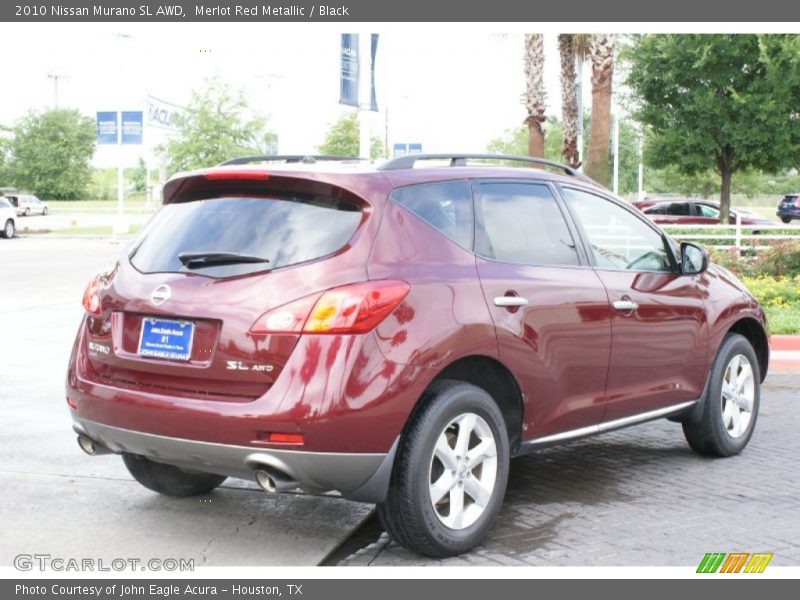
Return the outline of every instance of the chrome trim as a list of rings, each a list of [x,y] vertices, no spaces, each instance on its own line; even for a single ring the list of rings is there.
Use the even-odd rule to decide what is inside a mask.
[[[663,417],[671,416],[695,405],[700,400],[693,400],[663,408],[585,427],[525,441],[521,445],[519,455],[530,449],[538,447],[567,441],[599,434],[638,423]]]
[[[638,303],[628,300],[618,300],[613,302],[613,306],[616,310],[625,311],[630,311],[638,309],[639,306]]]
[[[517,296],[499,296],[493,298],[494,304],[499,307],[514,307],[527,306],[529,301],[525,298]]]
[[[274,469],[295,480],[304,491],[313,493],[337,491],[346,497],[368,483],[381,468],[387,453],[357,453],[315,452],[232,445],[170,437],[114,427],[74,417],[73,430],[116,453],[129,453],[144,456],[153,460],[185,469],[219,474],[243,479],[252,480],[257,469],[262,468]]]

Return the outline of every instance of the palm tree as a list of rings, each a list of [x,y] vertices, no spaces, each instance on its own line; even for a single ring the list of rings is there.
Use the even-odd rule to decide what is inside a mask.
[[[586,165],[586,173],[602,185],[609,186],[609,148],[611,129],[611,114],[612,84],[614,65],[614,43],[613,36],[606,34],[592,34],[589,48],[589,54],[592,66],[592,102],[588,157]]]
[[[524,100],[527,112],[527,116],[524,122],[528,128],[528,154],[533,157],[544,157],[544,133],[542,125],[545,121],[545,95],[543,79],[544,55],[544,34],[525,34],[525,44],[524,67],[526,83],[526,89]]]
[[[568,165],[576,168],[579,164],[578,139],[578,113],[577,80],[575,65],[575,42],[573,34],[559,34],[558,40],[561,70],[560,74],[562,101],[562,117],[564,128],[564,137],[562,151],[562,156]]]

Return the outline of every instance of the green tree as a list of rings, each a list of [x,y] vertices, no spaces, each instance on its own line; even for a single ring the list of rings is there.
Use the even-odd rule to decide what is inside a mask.
[[[92,119],[83,116],[75,109],[53,109],[38,113],[32,112],[16,123],[12,130],[13,138],[10,144],[10,159],[7,168],[11,180],[16,187],[31,191],[48,199],[75,199],[83,196],[91,177],[89,162],[94,152],[95,125]]]
[[[528,155],[535,157],[544,157],[544,139],[543,124],[546,120],[545,113],[545,92],[543,75],[544,71],[544,34],[525,34],[524,70],[526,85],[526,91],[524,95],[524,103],[526,107],[527,116],[524,122],[527,126],[529,134],[528,149]]]
[[[590,39],[589,57],[592,65],[592,97],[591,120],[587,158],[585,166],[586,174],[604,186],[610,186],[611,179],[608,156],[608,149],[611,138],[612,118],[611,112],[612,84],[614,68],[614,39],[612,35],[606,34],[593,34]]]
[[[359,157],[360,135],[360,128],[357,113],[353,111],[349,111],[342,114],[338,120],[331,124],[326,134],[324,142],[317,148],[322,155],[355,157]],[[370,143],[370,158],[374,159],[386,156],[383,141],[379,136],[372,136]]]
[[[133,191],[140,193],[146,191],[147,175],[147,167],[144,159],[140,157],[137,162],[137,166],[135,168],[130,170],[129,180],[131,184]]]
[[[502,136],[491,139],[487,145],[487,152],[498,154],[507,154],[519,156],[528,155],[529,145],[529,131],[528,126],[505,130]],[[544,126],[544,158],[561,162],[561,148],[563,140],[563,126],[560,120],[554,117],[548,117]]]
[[[791,36],[757,35],[653,35],[640,36],[626,53],[630,66],[627,83],[638,99],[637,118],[653,131],[645,150],[645,160],[649,165],[659,168],[671,166],[687,176],[715,170],[720,182],[721,223],[728,220],[733,174],[751,167],[772,173],[795,163],[800,144],[800,121],[797,117],[797,100],[800,84],[799,50],[797,39]]]
[[[621,121],[619,131],[620,138],[619,143],[619,194],[629,194],[635,192],[638,188],[638,133],[633,123],[626,121]],[[520,155],[526,155],[528,148],[528,131],[526,127],[505,130],[502,136],[490,140],[487,146],[487,151],[493,153]],[[555,117],[548,117],[544,130],[545,147],[544,158],[558,162],[562,161],[561,153],[563,145],[563,123]],[[589,131],[591,123],[587,116],[584,120],[584,129]],[[610,164],[613,159],[610,144],[607,159]],[[584,138],[584,147],[588,145],[588,140]]]
[[[207,80],[202,90],[193,90],[191,100],[185,111],[174,116],[176,131],[174,137],[158,150],[167,158],[169,173],[212,166],[237,156],[268,154],[275,142],[275,134],[267,129],[265,118],[250,116],[248,105],[242,93],[235,91],[218,79]]]

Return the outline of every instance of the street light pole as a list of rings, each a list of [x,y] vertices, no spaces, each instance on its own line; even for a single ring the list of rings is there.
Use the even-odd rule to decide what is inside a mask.
[[[57,109],[59,105],[58,98],[58,92],[59,80],[65,76],[55,73],[50,73],[46,76],[53,81],[53,107]]]

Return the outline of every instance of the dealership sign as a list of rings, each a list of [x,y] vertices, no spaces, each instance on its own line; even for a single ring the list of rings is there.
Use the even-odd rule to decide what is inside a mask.
[[[148,95],[146,102],[146,107],[145,116],[147,125],[171,130],[175,129],[174,117],[182,111],[182,107],[172,104]]]
[[[118,113],[115,111],[111,112],[105,111],[96,113],[96,140],[97,144],[118,144]]]
[[[143,111],[123,111],[121,114],[121,144],[141,144],[143,136]]]
[[[143,137],[143,111],[97,111],[96,116],[96,141],[98,145],[121,144],[141,144]]]

